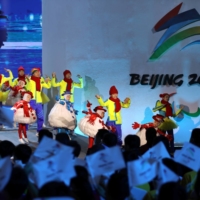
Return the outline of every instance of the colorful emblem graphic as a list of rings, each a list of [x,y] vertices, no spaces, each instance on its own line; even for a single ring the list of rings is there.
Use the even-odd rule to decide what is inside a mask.
[[[156,32],[157,32],[167,29],[165,33],[162,36],[156,45],[153,51],[153,53],[149,59],[150,61],[156,60],[159,58],[168,50],[174,45],[183,40],[189,37],[191,37],[195,35],[200,35],[200,26],[196,26],[176,33],[178,31],[182,28],[190,24],[200,20],[200,16],[196,9],[192,9],[181,13],[179,13],[182,3],[181,3],[169,12],[162,18],[157,22],[153,29],[155,33]],[[190,46],[195,44],[199,44],[199,40],[196,40],[182,48],[184,49]]]

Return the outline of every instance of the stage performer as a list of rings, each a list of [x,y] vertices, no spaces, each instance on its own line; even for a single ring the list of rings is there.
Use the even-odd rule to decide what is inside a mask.
[[[17,86],[16,84],[13,88],[12,86],[9,87],[10,89],[8,96],[6,100],[5,105],[13,106],[14,104],[22,99],[22,92],[26,91],[25,89],[26,81],[22,79],[21,78],[18,82],[17,80]]]
[[[171,138],[170,145],[171,153],[174,153],[174,138],[173,129],[177,128],[177,126],[175,122],[171,119],[169,118],[171,117],[175,117],[180,113],[183,108],[182,107],[179,109],[174,113],[173,112],[172,106],[169,102],[170,97],[177,93],[173,93],[170,94],[166,93],[162,93],[164,94],[160,94],[161,102],[159,99],[156,103],[155,108],[153,108],[153,110],[154,112],[159,111],[159,114],[163,116],[164,117],[164,121],[159,127],[160,130],[165,131],[170,135],[172,139]]]
[[[60,87],[60,98],[63,99],[63,98],[62,94],[66,91],[70,91],[72,94],[70,100],[71,103],[74,103],[74,98],[73,94],[74,92],[74,88],[83,88],[83,80],[81,76],[79,75],[77,75],[78,79],[79,79],[79,83],[73,82],[73,80],[71,78],[71,72],[69,70],[65,70],[63,73],[63,80],[62,80],[59,82],[58,83],[56,79],[56,75],[55,71],[52,75],[52,79],[51,84],[52,82],[52,87]]]
[[[1,87],[1,94],[0,92],[1,99],[1,103],[4,105],[8,97],[8,95],[10,91],[10,81],[7,81],[3,83]]]
[[[135,134],[138,135],[140,138],[140,146],[141,146],[147,143],[146,139],[146,129],[150,128],[151,127],[155,128],[157,132],[157,135],[162,135],[166,137],[170,142],[171,138],[172,140],[171,135],[166,134],[158,128],[164,121],[164,117],[162,115],[158,114],[157,114],[152,117],[154,121],[149,123],[144,124],[140,124],[136,122],[133,123],[132,126],[133,129],[139,129],[137,128],[141,129]]]
[[[98,95],[96,95],[96,99],[97,98],[100,105],[103,106],[107,107],[108,111],[108,118],[106,124],[108,126],[112,126],[116,128],[116,132],[115,132],[118,138],[118,143],[121,147],[122,143],[122,132],[121,127],[122,121],[121,112],[121,108],[128,108],[130,105],[130,98],[125,98],[124,102],[120,101],[120,100],[118,97],[118,91],[115,86],[112,86],[109,91],[110,97],[107,101],[104,102],[102,98]]]
[[[41,76],[41,72],[39,68],[33,68],[31,71],[31,76],[28,80],[26,85],[26,89],[32,92],[33,96],[32,100],[30,102],[31,107],[36,111],[37,121],[37,131],[36,136],[38,136],[38,132],[42,129],[44,121],[43,104],[48,102],[49,100],[49,98],[42,92],[42,88],[47,88],[47,89],[51,88],[51,81],[49,77],[44,78],[42,77]]]
[[[58,132],[58,134],[62,132],[63,133],[64,131],[67,135],[68,134],[76,128],[77,124],[76,116],[78,113],[78,111],[73,108],[73,104],[70,101],[70,99],[72,94],[70,91],[66,91],[61,95],[65,98],[63,99],[58,98],[60,97],[56,97],[57,102],[56,103],[52,109],[49,114],[48,119],[49,122],[52,127],[57,128]]]
[[[5,93],[3,94],[1,93],[5,92],[5,87],[6,87],[6,91],[8,91],[7,89],[8,89],[12,81],[13,77],[12,71],[8,69],[4,68],[6,72],[10,73],[9,74],[9,77],[6,77],[2,74],[0,74],[0,103],[3,104],[1,103],[5,101]]]
[[[9,85],[9,81],[4,82],[1,86],[0,91],[0,116],[1,116],[0,118],[4,117],[3,116],[2,107],[2,105],[4,105],[8,96],[9,91],[10,91]],[[4,120],[0,119],[0,126],[0,130],[3,129],[3,125],[2,121]]]
[[[35,110],[30,106],[30,102],[33,97],[33,96],[32,92],[28,91],[24,91],[26,92],[22,92],[22,97],[24,98],[13,105],[12,109],[15,110],[14,117],[14,122],[20,123],[19,124],[18,132],[19,136],[19,139],[20,143],[29,143],[26,132],[26,125],[29,124],[33,123],[37,120]]]
[[[106,109],[105,110],[102,106],[98,106],[93,109],[94,112],[92,112],[91,107],[92,104],[88,101],[87,103],[87,107],[88,111],[81,111],[86,114],[86,116],[80,120],[79,125],[78,123],[79,128],[83,133],[89,137],[88,140],[89,138],[88,148],[90,148],[92,147],[94,143],[94,139],[99,129],[106,129],[112,131],[110,132],[114,132],[116,131],[113,126],[112,128],[111,125],[109,128],[106,124],[105,126],[103,119],[105,115]]]
[[[78,79],[79,79],[79,83],[73,82],[72,78],[71,77],[72,75],[70,71],[69,70],[65,70],[63,73],[63,81],[62,79],[59,83],[56,79],[56,75],[55,71],[52,75],[52,79],[51,84],[52,82],[52,87],[59,87],[60,89],[60,98],[63,99],[63,98],[62,94],[66,91],[70,91],[72,94],[70,100],[71,103],[74,103],[74,97],[73,92],[74,94],[74,88],[83,88],[83,80],[81,76],[79,75],[77,75]],[[75,131],[70,131],[70,135],[76,136],[77,135],[73,132]]]
[[[9,77],[6,77],[2,74],[0,74],[0,114],[1,112],[2,102],[4,102],[7,97],[6,95],[5,97],[5,93],[7,96],[8,92],[6,93],[3,92],[4,88],[2,88],[3,84],[8,81],[8,85],[10,81],[10,84],[13,78],[13,75],[11,70],[4,68],[6,72],[10,73],[9,74]],[[0,123],[0,129],[4,128],[3,127],[3,125],[1,121]]]
[[[13,78],[13,75],[11,70],[4,68],[6,72],[10,73],[9,74],[9,77],[6,77],[2,74],[0,74],[0,89],[2,85],[2,84],[6,82],[7,80],[8,82],[9,80],[10,84]]]
[[[21,65],[18,69],[18,78],[15,78],[11,84],[12,88],[13,87],[15,86],[19,84],[17,83],[21,80],[25,82],[25,84],[27,80],[26,80],[28,77],[28,75],[25,75],[24,67],[22,66]]]

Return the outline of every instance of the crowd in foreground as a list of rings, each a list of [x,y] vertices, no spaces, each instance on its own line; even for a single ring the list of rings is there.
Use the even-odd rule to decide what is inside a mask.
[[[200,199],[200,171],[194,169],[193,167],[176,162],[175,158],[178,154],[170,154],[169,141],[164,136],[156,136],[156,130],[153,128],[148,128],[146,132],[146,137],[147,143],[140,147],[140,138],[136,135],[127,135],[124,141],[124,146],[120,147],[117,146],[117,136],[104,129],[99,130],[95,139],[95,145],[88,149],[86,157],[80,160],[81,146],[77,141],[71,140],[66,133],[58,133],[54,139],[52,134],[48,129],[43,129],[39,132],[38,143],[38,148],[33,152],[31,148],[25,144],[20,144],[15,146],[11,141],[0,141],[0,200],[10,200],[53,199],[99,200],[103,199],[110,200],[125,200],[142,199],[149,200],[153,199],[162,200],[185,200],[190,199],[196,200]],[[159,186],[155,186],[159,176],[158,174],[151,180],[146,176],[146,182],[141,184],[132,186],[130,180],[132,177],[129,172],[130,163],[135,163],[140,160],[144,160],[148,152],[162,142],[169,157],[162,156],[154,161],[147,159],[149,163],[153,163],[162,162],[166,168],[176,176],[176,181],[168,181],[174,178],[166,180]],[[37,153],[47,151],[49,147],[44,142],[48,137],[48,141],[58,141],[54,144],[61,144],[56,146],[61,149],[65,146],[73,150],[63,155],[58,166],[67,166],[65,163],[74,161],[73,167],[75,174],[69,179],[68,184],[63,178],[59,179],[56,175],[54,179],[43,180],[45,176],[39,175],[35,180],[32,171],[37,168],[44,174],[46,173],[41,164],[45,159],[36,161]],[[107,149],[113,156],[107,157],[102,153],[101,158],[103,163],[116,162],[114,165],[123,161],[125,166],[120,169],[113,171],[107,167],[108,172],[100,175],[97,172],[98,169],[92,169],[92,159],[101,152],[106,152]],[[200,147],[200,129],[197,128],[192,131],[189,143],[195,147],[193,149]],[[1,164],[1,160],[7,159],[11,160],[12,166],[10,172],[7,171],[8,167]],[[115,157],[115,147],[119,148],[121,156]],[[142,165],[135,168],[135,174],[139,173],[144,166]],[[66,172],[67,177],[73,174],[69,165]],[[52,161],[50,162],[48,156],[48,166],[53,167]],[[98,159],[96,162],[100,162]],[[36,172],[34,175],[37,176]],[[157,153],[162,154],[162,152]]]

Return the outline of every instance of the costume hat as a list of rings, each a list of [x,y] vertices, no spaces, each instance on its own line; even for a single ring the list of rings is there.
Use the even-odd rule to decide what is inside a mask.
[[[162,94],[158,95],[162,98],[168,95],[170,97],[174,95],[175,94],[177,93],[170,93],[172,94],[164,93]]]
[[[35,68],[37,67],[33,68],[32,67],[31,74],[32,76],[36,71],[40,71],[40,68]]]
[[[65,70],[63,73],[64,77],[69,73],[70,74],[72,73],[68,70]]]
[[[18,68],[18,72],[19,71],[23,70],[24,72],[24,68],[25,67],[21,66]]]
[[[152,117],[155,121],[160,122],[162,122],[164,118],[165,117],[159,114],[157,114]]]
[[[25,94],[29,94],[31,97],[32,99],[33,97],[33,95],[31,91],[25,91],[21,93],[23,97]]]
[[[104,110],[102,111],[106,112],[106,108],[105,110],[102,106],[98,106],[93,109],[95,113],[96,112],[98,111],[96,110]]]
[[[63,96],[67,94],[73,95],[72,94],[70,91],[65,91],[62,95]]]
[[[111,95],[114,94],[118,94],[118,91],[115,86],[112,86],[109,91],[110,96]]]

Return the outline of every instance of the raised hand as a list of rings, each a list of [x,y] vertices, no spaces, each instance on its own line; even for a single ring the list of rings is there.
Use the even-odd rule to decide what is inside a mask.
[[[129,103],[130,99],[131,98],[126,97],[128,98],[125,98],[124,102],[125,104]]]
[[[50,81],[50,78],[46,75],[45,81],[46,83]]]
[[[87,105],[85,106],[90,107],[92,104],[88,101],[87,101]]]
[[[140,124],[136,122],[135,121],[132,125],[133,130],[134,129],[136,129],[140,128]]]
[[[9,69],[5,68],[3,69],[7,72],[11,71]]]
[[[95,95],[95,96],[98,100],[100,97],[99,95]]]
[[[26,76],[25,74],[25,80],[26,78],[29,82],[30,78],[29,74],[27,74]]]
[[[56,73],[54,71],[52,74],[53,79],[54,78],[56,77]]]

